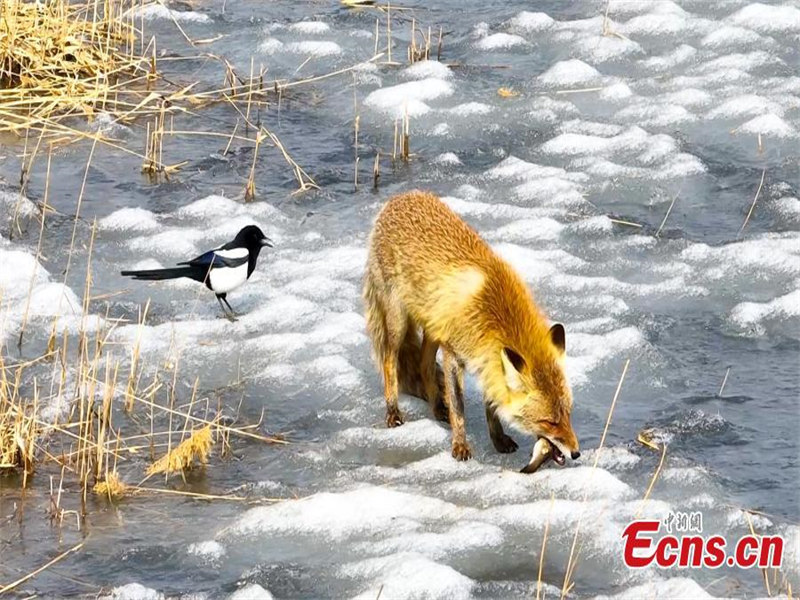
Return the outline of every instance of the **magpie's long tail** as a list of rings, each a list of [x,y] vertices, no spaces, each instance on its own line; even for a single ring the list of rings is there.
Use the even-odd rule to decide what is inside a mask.
[[[202,280],[206,273],[201,271],[203,270],[190,266],[181,267],[158,269],[127,271],[121,271],[121,276],[128,276],[138,280],[154,281],[175,279],[185,277]]]

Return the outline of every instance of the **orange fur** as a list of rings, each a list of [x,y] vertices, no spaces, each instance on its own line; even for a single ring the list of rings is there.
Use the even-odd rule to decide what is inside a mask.
[[[470,458],[463,431],[463,400],[458,399],[462,366],[475,373],[484,391],[492,440],[499,451],[513,451],[517,445],[504,434],[495,414],[519,429],[548,438],[563,449],[576,454],[579,444],[570,422],[572,398],[563,370],[563,345],[537,306],[521,277],[482,240],[479,235],[437,197],[427,192],[413,191],[391,198],[378,215],[370,238],[364,292],[368,330],[378,362],[382,365],[390,425],[398,425],[395,411],[397,380],[404,377],[394,369],[408,333],[421,329],[426,340],[441,347],[445,357],[445,401],[453,428],[453,454],[459,458]],[[429,377],[430,365],[421,365],[422,389],[434,389]],[[447,378],[456,377],[454,386]]]

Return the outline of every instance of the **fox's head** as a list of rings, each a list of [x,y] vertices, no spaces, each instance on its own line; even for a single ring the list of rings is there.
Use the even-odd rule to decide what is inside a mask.
[[[563,465],[565,456],[569,456],[574,460],[580,456],[579,443],[571,424],[572,396],[564,371],[565,343],[565,329],[560,323],[550,327],[546,349],[539,348],[535,357],[523,355],[513,348],[503,347],[499,353],[510,401],[503,408],[504,415],[516,428],[548,439],[556,449],[554,460]]]

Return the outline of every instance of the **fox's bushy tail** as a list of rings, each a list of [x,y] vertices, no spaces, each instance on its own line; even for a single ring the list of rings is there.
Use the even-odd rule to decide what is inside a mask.
[[[127,271],[121,271],[121,275],[133,278],[137,280],[155,281],[160,280],[166,280],[187,277],[195,279],[198,271],[195,267],[188,266],[184,267],[179,267],[158,269]]]

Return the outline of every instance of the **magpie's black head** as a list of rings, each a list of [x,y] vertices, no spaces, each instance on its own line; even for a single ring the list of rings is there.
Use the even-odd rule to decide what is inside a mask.
[[[251,254],[257,256],[263,246],[273,247],[272,241],[266,237],[258,226],[252,225],[248,225],[239,231],[233,241],[233,246],[247,248]]]

